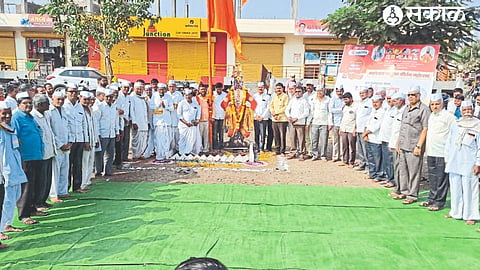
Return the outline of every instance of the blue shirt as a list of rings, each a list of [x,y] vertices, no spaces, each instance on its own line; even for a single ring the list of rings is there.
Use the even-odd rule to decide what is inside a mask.
[[[23,161],[39,160],[43,160],[43,148],[44,148],[40,129],[34,120],[33,116],[24,112],[18,109],[12,116],[12,125],[17,134],[19,141],[20,148],[19,148],[21,156]]]

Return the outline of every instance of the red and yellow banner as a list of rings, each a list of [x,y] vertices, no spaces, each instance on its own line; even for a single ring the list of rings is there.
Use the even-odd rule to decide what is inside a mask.
[[[362,87],[369,86],[375,88],[384,87],[389,91],[398,91],[405,93],[413,87],[421,86],[426,95],[430,94],[435,77],[440,45],[386,45],[383,47],[372,45],[346,45],[344,49],[342,60],[336,82],[336,87],[343,85],[346,92],[351,92],[354,96],[358,97],[358,92]]]

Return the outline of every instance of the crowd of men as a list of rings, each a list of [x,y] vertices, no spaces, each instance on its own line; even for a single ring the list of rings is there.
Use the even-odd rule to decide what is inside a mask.
[[[450,189],[451,199],[450,212],[444,217],[465,220],[467,225],[472,225],[480,219],[479,208],[480,139],[480,96],[475,97],[477,106],[463,96],[463,89],[455,89],[450,100],[440,93],[432,94],[422,99],[420,87],[413,87],[406,95],[398,92],[387,92],[385,88],[362,87],[359,91],[359,100],[354,101],[352,94],[339,87],[328,97],[324,88],[317,86],[315,90],[312,83],[306,83],[306,89],[294,82],[288,82],[286,94],[282,84],[277,84],[268,106],[272,119],[273,133],[276,154],[285,156],[289,159],[308,160],[327,160],[327,147],[329,135],[332,139],[332,161],[340,166],[344,166],[366,173],[365,179],[373,181],[393,190],[389,195],[394,199],[401,200],[403,204],[411,204],[418,201],[424,156],[426,155],[430,190],[427,200],[418,204],[433,212],[445,208],[447,194]],[[259,96],[264,92],[259,86]],[[286,154],[286,148],[290,148],[290,154]],[[291,139],[287,146],[286,138]],[[262,150],[262,142],[258,143]]]
[[[62,199],[71,196],[69,192],[87,193],[93,176],[110,176],[114,165],[120,167],[129,157],[130,149],[134,160],[155,157],[154,163],[166,163],[175,152],[181,155],[222,151],[224,144],[224,124],[227,95],[221,82],[216,84],[212,101],[207,93],[208,85],[192,84],[181,92],[177,91],[175,80],[164,84],[153,78],[148,84],[139,79],[132,85],[128,82],[108,84],[107,78],[100,77],[95,94],[69,82],[63,91],[55,91],[50,84],[37,87],[23,87],[10,83],[6,88],[6,98],[0,102],[0,149],[3,156],[1,165],[3,186],[0,190],[0,199],[3,203],[0,225],[0,241],[10,238],[3,232],[15,232],[23,230],[12,226],[15,207],[22,223],[29,225],[37,223],[33,216],[45,216],[52,205],[46,202],[61,203]],[[269,94],[263,82],[258,83],[254,98],[254,138],[256,151],[272,151],[288,159],[333,161],[339,165],[365,172],[367,179],[393,189],[391,196],[407,205],[418,201],[423,157],[427,154],[429,189],[428,200],[420,203],[432,212],[444,208],[449,187],[451,194],[451,210],[446,217],[465,220],[468,225],[479,219],[478,194],[478,174],[480,170],[480,121],[476,117],[480,110],[462,96],[462,89],[454,91],[454,98],[445,106],[442,94],[434,94],[429,97],[427,106],[421,101],[420,88],[413,88],[406,94],[388,92],[383,88],[364,87],[359,92],[360,100],[354,101],[352,94],[340,87],[330,94],[322,87],[309,82],[304,86],[292,80],[284,84],[277,83]],[[327,157],[328,137],[332,138],[332,155]]]
[[[175,153],[186,154],[197,154],[201,151],[208,151],[208,102],[206,98],[207,85],[191,85],[181,93],[176,90],[176,82],[169,81],[168,86],[154,79],[148,84],[141,80],[136,81],[133,86],[127,82],[120,84],[115,83],[108,85],[107,77],[100,77],[95,93],[69,82],[63,90],[55,91],[50,83],[40,86],[21,85],[14,83],[8,84],[4,90],[6,98],[0,100],[0,150],[2,154],[0,200],[3,204],[0,225],[0,240],[10,239],[4,232],[17,232],[23,230],[12,226],[15,208],[18,208],[18,218],[23,223],[29,225],[39,223],[31,217],[48,215],[47,210],[53,205],[46,202],[61,203],[63,198],[71,197],[70,192],[87,193],[93,176],[111,176],[113,166],[121,167],[123,162],[128,161],[130,149],[133,159],[146,159],[155,156],[155,162],[163,163]],[[213,131],[219,133],[213,147],[220,149],[223,145],[223,131],[220,124]],[[223,84],[216,84],[216,96],[224,98]],[[215,114],[215,120],[222,121],[223,114],[217,110]]]

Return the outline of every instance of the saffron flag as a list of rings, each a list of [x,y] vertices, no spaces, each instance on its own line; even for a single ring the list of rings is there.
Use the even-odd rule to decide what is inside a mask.
[[[245,5],[248,0],[242,0],[242,7]]]
[[[221,30],[227,32],[231,39],[233,43],[237,56],[243,60],[247,60],[242,56],[241,40],[240,35],[238,32],[235,18],[233,1],[229,0],[207,0],[208,15],[209,27],[213,29]]]

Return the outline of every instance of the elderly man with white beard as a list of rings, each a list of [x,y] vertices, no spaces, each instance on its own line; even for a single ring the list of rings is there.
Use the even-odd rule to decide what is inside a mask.
[[[479,206],[479,188],[478,181],[480,170],[480,120],[473,117],[473,106],[471,101],[464,101],[461,105],[462,118],[452,124],[445,148],[445,162],[446,160],[445,172],[449,173],[449,179],[451,198],[451,210],[445,217],[465,220],[467,225],[474,225],[476,221],[480,219]]]

